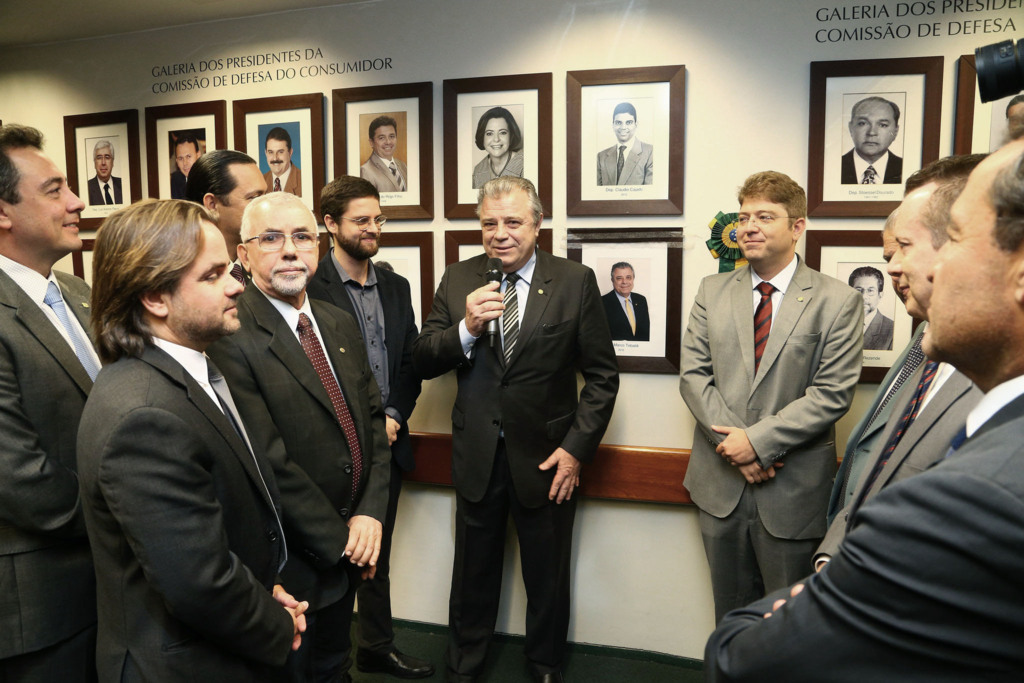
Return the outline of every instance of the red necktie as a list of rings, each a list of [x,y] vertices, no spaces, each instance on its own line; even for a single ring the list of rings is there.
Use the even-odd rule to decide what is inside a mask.
[[[274,190],[272,191],[281,191],[281,186],[280,179],[281,178],[277,177],[274,180]]]
[[[245,277],[243,269],[241,265],[236,262],[232,267],[230,271],[231,276],[244,286],[243,287],[247,285],[247,281]]]
[[[353,465],[353,504],[356,500],[362,471],[362,455],[353,419],[336,378],[333,373],[310,321],[305,313],[300,313],[297,329],[300,342],[307,356],[310,360],[328,394],[345,438],[348,443]]]
[[[756,288],[761,295],[761,299],[756,309],[754,319],[755,369],[756,374],[770,333],[772,316],[772,307],[771,294],[776,288],[768,282],[764,281],[758,284]]]

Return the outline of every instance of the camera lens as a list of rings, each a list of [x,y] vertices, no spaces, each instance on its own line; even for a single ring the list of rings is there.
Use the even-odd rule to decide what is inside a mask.
[[[979,93],[982,102],[989,102],[1024,91],[1024,38],[1015,44],[1012,39],[975,49]]]

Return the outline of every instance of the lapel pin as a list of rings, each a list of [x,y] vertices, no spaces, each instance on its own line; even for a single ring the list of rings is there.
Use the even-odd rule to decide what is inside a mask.
[[[544,290],[542,289],[538,289],[538,294],[542,295],[544,294]]]
[[[81,302],[81,306],[84,308],[89,308],[89,303],[87,302]]]
[[[345,353],[346,351],[344,347],[339,347],[339,351],[342,353]]]
[[[802,297],[798,297],[797,300],[798,302],[802,302],[804,301],[804,297],[800,296]]]

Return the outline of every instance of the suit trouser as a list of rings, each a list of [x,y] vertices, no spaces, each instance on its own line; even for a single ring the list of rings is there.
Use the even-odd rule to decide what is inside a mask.
[[[341,599],[306,614],[307,630],[302,635],[302,641],[299,650],[290,653],[285,665],[275,673],[274,680],[278,683],[336,683],[340,675],[351,668],[351,622],[357,587],[360,581],[361,569],[343,560],[337,571],[348,571],[349,589]]]
[[[748,605],[770,593],[790,585],[806,577],[811,571],[813,554],[820,542],[821,538],[796,540],[778,538],[771,535],[761,521],[754,498],[751,484],[747,484],[735,509],[726,517],[718,518],[700,510],[699,521],[703,542],[710,568],[717,624],[729,611]]]
[[[488,487],[482,500],[474,503],[457,493],[455,551],[449,617],[450,637],[446,657],[449,673],[469,677],[479,675],[496,622],[500,596],[507,521],[510,511],[518,534],[524,585],[527,596],[525,654],[534,673],[547,673],[560,669],[564,656],[569,619],[570,561],[576,498],[558,504],[549,502],[537,508],[525,508],[515,494],[503,439],[499,442]]]
[[[0,683],[38,683],[51,681],[65,683],[93,683],[97,680],[96,649],[97,625],[94,623],[81,631],[57,643],[37,651],[23,654],[0,660]]]
[[[399,498],[402,487],[402,470],[392,458],[389,498],[384,522],[380,549],[374,578],[361,583],[357,591],[359,612],[357,639],[359,648],[378,653],[390,653],[394,648],[394,636],[392,620],[389,573],[393,531],[394,533]]]

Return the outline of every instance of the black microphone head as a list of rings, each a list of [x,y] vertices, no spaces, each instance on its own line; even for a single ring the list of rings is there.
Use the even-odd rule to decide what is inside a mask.
[[[503,264],[500,258],[489,258],[488,261],[486,278],[488,282],[501,282],[503,275]]]

